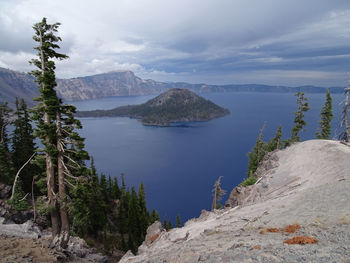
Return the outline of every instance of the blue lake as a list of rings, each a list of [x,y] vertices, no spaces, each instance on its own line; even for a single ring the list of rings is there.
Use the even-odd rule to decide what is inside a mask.
[[[202,209],[209,210],[211,206],[213,185],[219,176],[223,176],[222,181],[222,186],[228,193],[224,200],[228,197],[229,192],[245,178],[248,162],[247,154],[254,145],[260,129],[265,122],[264,139],[269,140],[275,133],[279,125],[283,126],[283,135],[285,139],[289,137],[294,117],[293,113],[297,108],[295,96],[291,93],[213,93],[201,95],[232,111],[230,115],[209,122],[193,123],[179,127],[157,127],[145,126],[135,119],[123,118],[82,118],[83,129],[80,134],[86,138],[86,148],[94,157],[98,172],[120,178],[120,174],[124,172],[126,182],[129,187],[134,186],[138,187],[141,181],[145,184],[148,209],[156,209],[160,214],[162,219],[165,214],[174,224],[176,214],[180,214],[183,222],[193,217],[198,217]],[[142,103],[155,96],[141,96],[139,97],[115,97],[84,101],[72,102],[80,110],[109,109],[122,105]],[[306,130],[300,134],[303,140],[315,138],[315,132],[318,126],[320,112],[325,100],[325,94],[306,94],[311,108],[305,115],[307,123]],[[342,94],[332,95],[334,118],[332,124],[333,131],[332,136],[339,130]]]

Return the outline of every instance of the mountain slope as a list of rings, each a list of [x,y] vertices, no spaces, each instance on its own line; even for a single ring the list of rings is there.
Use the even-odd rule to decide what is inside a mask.
[[[129,96],[142,95],[157,94],[167,90],[163,83],[150,80],[144,80],[134,75],[134,73],[130,71],[115,71],[113,72],[105,73],[91,76],[69,79],[59,79],[57,89],[58,95],[66,100],[76,100],[93,99],[111,96]]]
[[[296,144],[284,150],[273,153],[263,165],[261,181],[246,190],[239,206],[213,212],[202,212],[201,218],[189,220],[184,227],[174,229],[169,232],[149,229],[145,242],[139,249],[139,253],[136,257],[129,253],[124,256],[120,263],[159,262],[319,262],[347,262],[350,258],[350,168],[349,164],[350,154],[350,147],[336,141],[312,140]],[[306,245],[292,244],[299,242],[312,242]]]
[[[105,117],[103,116],[112,117],[128,117],[140,119],[145,124],[163,126],[175,122],[207,121],[219,117],[223,116],[229,113],[229,110],[224,109],[210,101],[205,99],[186,89],[171,89],[167,91],[141,105],[133,105],[123,106],[109,110],[84,111],[76,113],[78,117]]]
[[[192,84],[180,82],[172,83],[159,82],[152,80],[145,80],[135,76],[133,72],[129,71],[114,71],[112,72],[89,76],[69,79],[57,79],[57,94],[66,101],[77,100],[93,99],[111,96],[128,96],[143,95],[158,94],[172,88],[185,88],[193,91],[197,93],[220,92],[294,92],[303,91],[309,93],[325,93],[325,88],[312,86],[291,87],[279,86],[272,86],[255,84],[237,85],[218,85]],[[16,97],[24,98],[28,104],[33,104],[32,99],[38,95],[37,86],[34,82],[34,78],[28,74],[18,72],[7,69],[0,68],[0,102],[7,101],[11,103],[14,102]],[[345,89],[341,87],[330,87],[332,93],[342,93]]]
[[[37,96],[38,94],[37,86],[34,81],[34,77],[28,74],[18,72],[2,68],[0,68],[0,103],[6,101],[12,104],[14,104],[16,97],[24,99],[29,105],[33,105],[33,98]]]

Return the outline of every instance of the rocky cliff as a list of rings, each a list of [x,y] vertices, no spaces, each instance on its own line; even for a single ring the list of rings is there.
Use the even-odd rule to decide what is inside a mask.
[[[92,99],[113,96],[126,96],[145,95],[161,93],[166,90],[166,88],[163,83],[150,80],[144,80],[134,75],[134,73],[130,71],[115,71],[113,72],[84,77],[69,79],[61,79],[57,81],[58,84],[57,89],[58,95],[66,100],[77,100]]]
[[[256,184],[244,189],[234,190],[225,209],[212,212],[203,211],[199,218],[188,221],[184,227],[172,229],[168,232],[164,231],[159,224],[155,224],[150,227],[147,234],[146,240],[140,248],[138,255],[134,256],[129,252],[122,258],[121,263],[162,262],[179,262],[183,263],[192,262],[350,262],[350,173],[350,147],[337,141],[317,140],[312,140],[293,145],[287,149],[275,152],[263,164],[260,173],[260,178]]]

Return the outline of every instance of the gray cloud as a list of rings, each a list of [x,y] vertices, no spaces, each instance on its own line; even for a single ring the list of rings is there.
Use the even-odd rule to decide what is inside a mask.
[[[153,0],[87,1],[2,0],[0,4],[0,36],[2,40],[0,44],[0,66],[25,71],[31,70],[26,61],[20,61],[34,55],[32,48],[35,44],[32,40],[32,25],[44,16],[48,17],[49,22],[61,21],[60,33],[63,39],[61,51],[71,56],[68,61],[57,63],[57,76],[62,77],[81,76],[118,69],[131,69],[142,77],[161,80],[218,83],[234,83],[253,82],[290,85],[300,84],[335,85],[345,85],[344,78],[338,78],[348,70],[350,50],[350,4],[348,0],[297,0],[293,1],[281,0],[179,0],[175,1]]]

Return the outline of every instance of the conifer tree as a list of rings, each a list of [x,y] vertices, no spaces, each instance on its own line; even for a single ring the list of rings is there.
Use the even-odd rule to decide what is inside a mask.
[[[247,176],[248,174],[248,177],[254,176],[253,175],[257,168],[260,162],[263,158],[265,156],[266,150],[266,144],[263,140],[263,131],[265,127],[265,123],[259,133],[259,134],[255,145],[252,151],[248,153],[249,160]]]
[[[218,202],[219,202],[226,193],[226,191],[221,188],[221,180],[222,176],[220,176],[216,182],[215,182],[213,191],[214,195],[212,205],[212,211],[216,209],[221,208],[221,207]]]
[[[176,226],[177,228],[181,227],[181,219],[179,214],[177,214],[176,219]]]
[[[9,151],[9,145],[8,147],[9,140],[7,132],[7,126],[11,123],[10,120],[10,116],[11,110],[8,106],[8,102],[6,102],[0,105],[0,181],[1,181],[8,184],[12,182],[13,178],[11,168],[10,158]]]
[[[129,219],[128,214],[129,216],[129,205],[130,195],[129,191],[124,190],[123,186],[122,188],[121,192],[121,196],[118,209],[118,217],[117,217],[119,224],[119,231],[122,235],[128,233]]]
[[[153,208],[150,216],[150,224],[152,224],[156,221],[160,221],[160,217],[158,212],[154,209]]]
[[[133,253],[136,253],[138,245],[139,245],[143,242],[142,238],[140,220],[140,210],[139,201],[134,187],[132,187],[131,190],[131,195],[130,197],[128,210],[129,214],[128,216],[129,220],[128,230],[129,230],[128,234],[130,243],[129,241],[128,243],[129,245],[129,249],[131,249]]]
[[[107,221],[107,206],[102,195],[97,173],[96,172],[96,167],[95,169],[93,157],[91,157],[91,169],[87,174],[89,175],[87,181],[82,181],[76,186],[72,192],[74,198],[72,198],[72,219],[75,230],[79,235],[84,236],[91,234],[95,236],[97,232],[102,230],[105,228]]]
[[[274,137],[270,140],[268,144],[267,143],[266,151],[271,152],[278,149],[282,149],[283,144],[282,141],[282,126],[280,125]]]
[[[108,189],[107,182],[105,174],[101,174],[100,177],[100,187],[103,198],[105,203],[108,204],[109,201],[108,196]]]
[[[112,197],[115,201],[116,200],[120,199],[120,193],[121,195],[118,183],[118,178],[116,177],[114,177],[112,188],[111,195],[112,193]]]
[[[299,133],[304,127],[307,123],[304,119],[304,112],[308,111],[310,108],[308,103],[308,99],[305,97],[303,92],[298,92],[294,95],[297,97],[297,101],[298,109],[294,114],[295,116],[294,121],[294,125],[291,132],[291,138],[286,142],[286,146],[289,146],[291,143],[300,141]]]
[[[15,118],[13,123],[14,129],[11,140],[12,146],[12,151],[11,155],[12,159],[12,163],[15,171],[18,171],[27,160],[32,156],[35,151],[35,145],[32,126],[30,122],[30,117],[27,108],[27,106],[22,98],[20,101],[16,98],[16,110],[14,114]],[[37,167],[34,164],[28,163],[22,170],[20,175],[23,187],[23,191],[26,193],[30,193],[31,191],[32,178],[39,172]]]
[[[66,184],[73,186],[73,182],[82,178],[85,170],[84,164],[84,160],[88,159],[87,152],[83,150],[84,146],[84,141],[75,130],[81,128],[81,123],[73,117],[76,110],[74,106],[70,105],[64,105],[57,95],[55,89],[56,84],[55,71],[55,64],[54,60],[60,60],[68,58],[68,56],[54,51],[60,47],[57,43],[62,39],[56,35],[59,27],[60,23],[48,24],[45,17],[41,22],[35,24],[33,27],[35,34],[33,38],[39,45],[35,48],[38,52],[38,59],[32,59],[30,62],[38,68],[30,73],[36,77],[36,81],[39,85],[39,97],[35,99],[40,102],[33,110],[33,118],[36,122],[36,128],[35,132],[36,136],[40,138],[44,147],[46,163],[46,174],[48,201],[49,201],[53,238],[51,246],[58,246],[65,248],[68,244],[70,233],[70,228],[68,214],[68,192],[66,188]]]
[[[144,184],[141,181],[138,191],[138,198],[140,210],[139,218],[140,224],[140,237],[143,241],[146,234],[147,229],[149,225],[149,216],[146,205],[146,200]]]
[[[331,95],[329,89],[327,89],[326,97],[326,101],[323,107],[320,116],[321,114],[321,119],[319,123],[319,128],[317,132],[316,133],[316,138],[321,139],[328,139],[330,138],[331,130],[331,120],[333,119],[332,106],[332,100]]]

